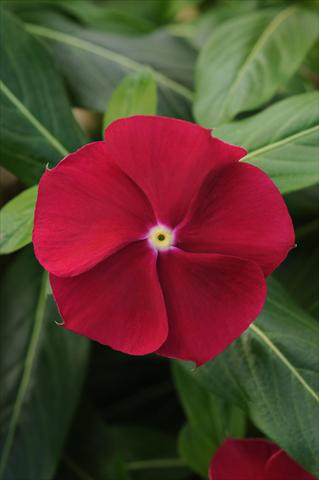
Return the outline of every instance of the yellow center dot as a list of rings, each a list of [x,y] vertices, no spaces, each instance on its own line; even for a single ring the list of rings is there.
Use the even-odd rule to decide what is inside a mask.
[[[148,237],[150,243],[152,247],[158,250],[165,250],[169,248],[173,243],[174,238],[173,231],[166,227],[161,225],[160,225],[153,227],[150,231]]]

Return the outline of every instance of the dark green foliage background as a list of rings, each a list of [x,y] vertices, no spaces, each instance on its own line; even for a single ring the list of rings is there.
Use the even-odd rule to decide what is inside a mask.
[[[1,268],[0,369],[0,480],[188,480],[207,477],[208,461],[225,437],[265,436],[278,444],[308,471],[319,476],[319,324],[319,254],[318,243],[319,221],[319,121],[318,0],[83,0],[9,1],[0,1],[1,45],[0,59],[1,157],[3,187],[0,236]],[[101,138],[102,127],[117,117],[139,113],[165,115],[190,120],[214,129],[214,135],[248,148],[247,160],[267,172],[284,196],[296,228],[297,247],[269,280],[267,304],[254,325],[214,360],[197,369],[188,362],[173,362],[157,356],[129,357],[57,327],[59,316],[50,293],[47,276],[36,261],[30,244],[37,184],[46,165],[54,166],[69,152],[90,141]]]

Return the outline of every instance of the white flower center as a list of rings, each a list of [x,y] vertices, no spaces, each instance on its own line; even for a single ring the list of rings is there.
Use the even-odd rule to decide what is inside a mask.
[[[174,235],[173,231],[166,227],[162,225],[157,225],[150,230],[148,237],[148,239],[152,247],[158,250],[165,250],[169,249],[170,246],[172,246],[174,239]]]

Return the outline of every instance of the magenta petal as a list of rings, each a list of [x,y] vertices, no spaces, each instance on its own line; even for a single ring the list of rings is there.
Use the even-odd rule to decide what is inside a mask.
[[[53,293],[66,328],[104,344],[108,345],[117,350],[136,355],[143,355],[157,350],[167,337],[167,320],[164,302],[156,270],[156,257],[145,241],[132,244],[108,258],[89,271],[75,277],[67,278],[61,278],[51,275],[50,277]]]
[[[291,459],[283,450],[279,450],[279,451],[273,454],[267,463],[265,467],[265,475],[264,479],[267,480],[315,480],[315,477],[307,472],[292,459]]]
[[[209,470],[209,480],[269,480],[264,478],[264,468],[266,463],[273,453],[280,449],[276,445],[263,439],[247,439],[237,440],[227,439],[218,449],[211,462]]]
[[[224,142],[211,136],[211,131],[189,122],[175,119],[156,116],[135,116],[113,122],[105,131],[105,139],[114,159],[118,164],[143,190],[151,202],[159,222],[174,227],[184,216],[193,196],[209,171],[239,160],[247,153],[244,149]]]
[[[216,254],[194,254],[174,249],[160,254],[158,267],[160,280],[164,294],[169,324],[169,331],[167,339],[158,352],[162,355],[170,357],[194,361],[198,364],[202,364],[222,352],[229,344],[246,330],[260,312],[264,303],[266,294],[266,287],[263,273],[257,264],[237,258]]]
[[[53,169],[46,171],[40,181],[38,198],[36,207],[33,239],[36,256],[45,269],[58,276],[73,276],[89,269],[121,247],[131,242],[145,237],[150,227],[155,221],[152,209],[145,195],[133,181],[114,163],[104,142],[96,142],[85,146],[68,156]]]
[[[294,244],[294,232],[292,222],[282,196],[276,187],[266,174],[254,166],[244,163],[237,163],[226,167],[217,172],[212,172],[208,175],[192,205],[191,209],[180,228],[178,235],[178,246],[189,251],[217,253],[232,255],[254,261],[259,264],[266,275],[270,274],[284,259]]]

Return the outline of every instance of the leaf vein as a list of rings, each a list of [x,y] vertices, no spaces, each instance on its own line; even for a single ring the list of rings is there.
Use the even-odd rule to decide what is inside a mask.
[[[260,328],[253,324],[249,327],[255,334],[258,337],[270,348],[281,361],[290,371],[292,375],[296,378],[309,394],[319,403],[319,397],[315,391],[311,387],[299,373],[297,370],[289,361],[285,356],[270,339]]]

